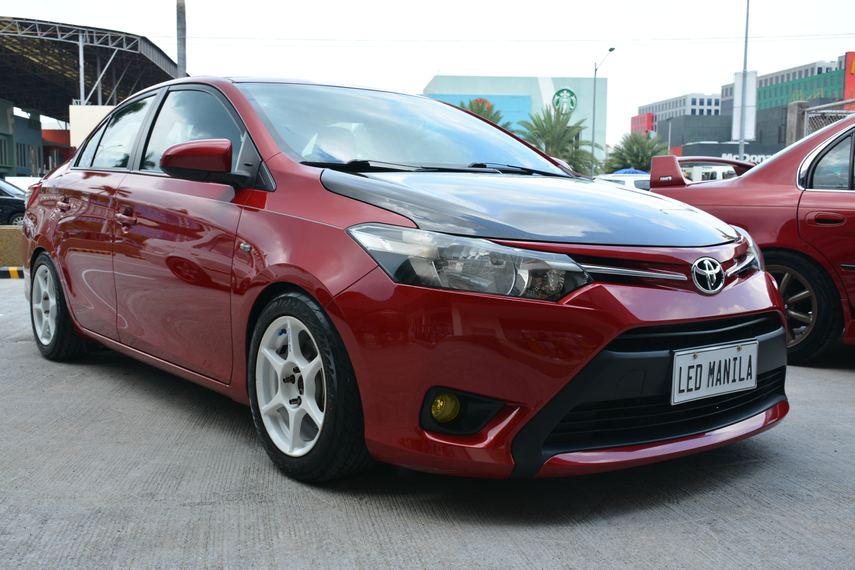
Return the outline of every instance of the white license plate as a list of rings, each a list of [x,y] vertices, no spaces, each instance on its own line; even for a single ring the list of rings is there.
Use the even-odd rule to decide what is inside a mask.
[[[698,349],[692,349],[675,352],[673,371],[671,405],[678,404],[689,401],[756,388],[758,342],[755,340],[738,343]]]

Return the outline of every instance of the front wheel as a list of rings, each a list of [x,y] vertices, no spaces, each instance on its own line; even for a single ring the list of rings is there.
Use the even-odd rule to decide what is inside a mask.
[[[266,451],[275,464],[287,475],[304,481],[317,482],[343,477],[360,471],[372,462],[365,445],[362,409],[358,389],[349,359],[339,336],[321,307],[306,293],[292,292],[280,296],[270,302],[261,314],[254,330],[248,363],[248,388],[254,422]]]
[[[15,226],[23,226],[24,214],[22,213],[15,213],[10,216],[8,221],[8,225]]]
[[[764,254],[767,271],[776,279],[785,307],[788,324],[788,362],[793,365],[808,359],[824,350],[839,337],[843,327],[843,318],[839,294],[833,281],[819,264],[812,260],[790,252],[777,251]]]

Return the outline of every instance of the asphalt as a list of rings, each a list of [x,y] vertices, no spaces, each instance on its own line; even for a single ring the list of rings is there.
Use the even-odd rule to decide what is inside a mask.
[[[314,487],[285,478],[271,465],[256,438],[248,408],[200,387],[107,350],[72,363],[56,364],[42,358],[34,345],[22,280],[0,281],[0,569],[201,568],[245,569],[249,568],[642,569],[855,569],[855,348],[839,344],[822,361],[788,370],[791,413],[778,427],[746,441],[687,458],[624,471],[575,478],[501,481],[453,478],[380,465],[354,479]]]

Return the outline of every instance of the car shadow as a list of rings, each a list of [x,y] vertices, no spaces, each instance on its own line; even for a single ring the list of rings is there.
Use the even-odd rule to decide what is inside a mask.
[[[855,370],[855,345],[846,345],[841,338],[832,345],[829,349],[814,357],[794,366],[809,368],[822,369]]]
[[[544,479],[520,479],[498,480],[466,478],[422,473],[380,464],[355,478],[322,484],[323,492],[354,500],[371,500],[391,504],[402,502],[428,520],[437,518],[483,524],[485,520],[504,525],[564,525],[584,522],[591,519],[638,515],[653,510],[668,509],[676,503],[696,503],[709,493],[731,494],[739,487],[747,489],[756,484],[763,471],[779,464],[783,460],[763,441],[751,440],[695,455],[651,465],[592,475]]]

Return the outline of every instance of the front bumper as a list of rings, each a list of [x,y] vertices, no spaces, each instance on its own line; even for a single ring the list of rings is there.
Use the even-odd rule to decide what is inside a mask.
[[[783,308],[772,278],[756,271],[711,297],[685,290],[606,283],[590,285],[557,304],[396,285],[378,268],[333,300],[326,308],[347,347],[359,384],[364,413],[366,444],[377,460],[425,471],[480,477],[551,476],[606,470],[691,453],[740,439],[768,428],[787,413],[783,385],[786,355]],[[706,327],[708,334],[692,338],[690,347],[756,338],[760,341],[758,356],[761,387],[749,393],[764,393],[760,399],[701,419],[676,420],[676,429],[657,430],[655,426],[636,432],[633,418],[582,418],[594,427],[582,429],[582,437],[556,438],[553,430],[580,405],[605,409],[616,401],[644,399],[640,404],[656,406],[669,387],[672,351],[684,345],[659,338],[632,341],[632,335],[664,332],[680,339],[691,338],[683,331]],[[501,400],[505,404],[484,429],[474,435],[456,436],[425,431],[419,424],[419,413],[426,392],[437,385]],[[603,421],[623,421],[630,436],[605,437],[596,431]],[[699,402],[720,407],[719,397]],[[767,375],[774,386],[767,392],[762,386]],[[731,319],[749,322],[734,328]]]

